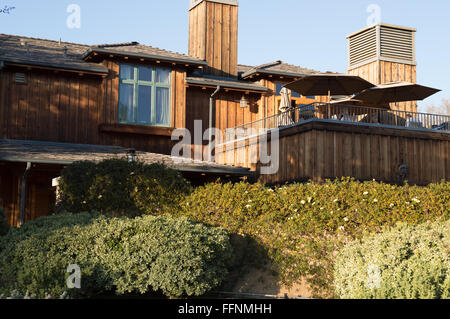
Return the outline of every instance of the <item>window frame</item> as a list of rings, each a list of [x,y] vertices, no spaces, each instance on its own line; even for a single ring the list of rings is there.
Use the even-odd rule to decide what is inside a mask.
[[[119,124],[124,124],[140,126],[157,127],[161,127],[168,128],[172,127],[172,96],[171,92],[172,86],[172,76],[170,68],[164,68],[156,66],[152,66],[135,64],[121,63],[119,66],[119,89],[117,111]],[[122,84],[133,85],[133,114],[135,119],[139,105],[138,103],[139,95],[139,86],[151,87],[150,123],[142,123],[126,121],[120,121],[120,104],[121,98],[120,93]],[[166,88],[169,90],[168,113],[168,123],[163,124],[159,123],[156,123],[156,94],[157,88]],[[143,81],[139,79],[139,68],[141,67],[151,69],[152,81]],[[168,83],[162,83],[156,82],[157,69],[161,70],[165,70],[169,72]],[[122,67],[124,66],[132,67],[134,70],[134,79],[122,79]]]

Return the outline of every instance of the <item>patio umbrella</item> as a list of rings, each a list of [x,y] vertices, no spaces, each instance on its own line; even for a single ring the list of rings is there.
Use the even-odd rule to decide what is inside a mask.
[[[343,74],[327,73],[322,74],[315,74],[305,76],[284,86],[289,89],[305,96],[326,96],[331,97],[331,95],[352,95],[375,86],[375,85],[357,76]]]
[[[281,96],[281,103],[279,109],[281,113],[278,117],[277,121],[278,125],[279,126],[283,126],[292,124],[293,122],[290,116],[290,112],[286,112],[291,108],[291,103],[289,95],[290,92],[288,88],[283,87],[280,92]]]
[[[422,100],[440,91],[439,89],[432,88],[408,82],[399,82],[395,83],[391,83],[379,85],[368,89],[357,94],[353,97],[366,103],[377,104],[381,104],[397,102],[413,101]]]
[[[289,95],[290,91],[286,88],[284,86],[281,90],[280,95],[281,93],[281,103],[279,109],[282,112],[286,111],[291,108],[291,103]]]

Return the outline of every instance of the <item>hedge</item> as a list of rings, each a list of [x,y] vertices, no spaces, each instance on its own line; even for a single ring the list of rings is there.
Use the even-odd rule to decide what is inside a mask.
[[[104,214],[116,217],[125,215],[129,217],[147,214],[157,215],[170,209],[177,209],[180,200],[190,191],[190,185],[181,175],[178,171],[166,167],[160,164],[147,165],[140,162],[130,162],[118,159],[110,159],[98,163],[90,162],[77,162],[65,168],[62,172],[60,183],[60,208],[64,211],[72,212],[89,211],[98,211]]]
[[[0,236],[3,236],[7,234],[9,230],[10,227],[8,222],[7,222],[4,210],[1,207],[0,209]]]
[[[316,297],[333,297],[333,266],[336,253],[348,242],[361,237],[366,233],[380,232],[385,226],[392,226],[401,221],[412,225],[430,221],[450,219],[450,183],[444,182],[426,187],[408,186],[398,186],[375,182],[361,183],[345,178],[337,181],[328,181],[323,184],[295,184],[272,189],[259,184],[240,183],[236,184],[213,183],[196,189],[182,202],[182,209],[178,214],[208,225],[224,227],[235,233],[244,234],[253,238],[268,250],[276,270],[280,275],[282,282],[289,285],[302,277],[306,278]]]
[[[146,216],[132,219],[126,218],[111,218],[90,213],[64,214],[48,217],[25,223],[21,229],[13,229],[4,237],[0,238],[0,294],[8,295],[12,291],[31,292],[39,298],[44,298],[48,296],[61,296],[66,290],[67,266],[76,263],[81,269],[81,289],[72,289],[68,291],[70,297],[92,297],[113,291],[117,294],[137,293],[142,294],[153,291],[159,291],[169,297],[192,296],[199,296],[219,285],[226,275],[229,264],[232,260],[232,252],[227,231],[217,228],[209,228],[203,225],[194,223],[184,218]]]
[[[362,241],[355,241],[345,246],[336,259],[335,272],[335,285],[338,295],[342,298],[373,299],[429,299],[450,298],[450,220],[445,222],[428,223],[417,226],[409,226],[403,224],[379,234],[364,237]]]

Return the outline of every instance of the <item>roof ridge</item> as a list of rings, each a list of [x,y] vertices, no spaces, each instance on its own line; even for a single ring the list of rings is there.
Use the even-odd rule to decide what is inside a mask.
[[[278,65],[283,64],[284,64],[283,61],[279,60],[276,61],[272,62],[271,62],[264,64],[263,64],[256,66],[252,67],[255,69],[262,69]]]
[[[111,47],[128,46],[134,46],[140,44],[140,43],[136,41],[131,41],[133,42],[116,43],[108,44],[102,44],[96,45],[96,47],[103,48]]]
[[[88,47],[92,47],[92,45],[85,44],[72,42],[63,41],[47,39],[43,38],[30,37],[28,36],[15,35],[0,33],[0,36],[5,36],[11,38],[26,39],[42,41],[54,42],[55,43],[68,44],[81,46]]]

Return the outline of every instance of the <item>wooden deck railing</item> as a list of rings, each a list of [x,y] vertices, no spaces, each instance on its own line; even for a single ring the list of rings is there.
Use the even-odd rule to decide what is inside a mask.
[[[340,122],[361,123],[369,123],[381,126],[398,127],[414,129],[421,129],[439,132],[450,133],[450,116],[444,115],[392,110],[361,106],[353,106],[347,105],[315,102],[307,105],[300,105],[285,112],[239,126],[232,129],[228,129],[225,135],[224,142],[232,141],[241,138],[260,133],[272,129],[285,127],[310,120],[314,119],[329,120]]]

